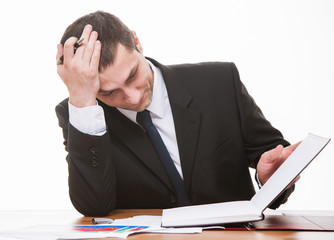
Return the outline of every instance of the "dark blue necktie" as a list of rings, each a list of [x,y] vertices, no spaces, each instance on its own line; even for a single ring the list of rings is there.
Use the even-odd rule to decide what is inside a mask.
[[[178,206],[183,206],[190,205],[185,190],[183,181],[173,162],[167,149],[159,133],[153,124],[148,110],[146,110],[137,113],[137,117],[136,119],[139,124],[145,129],[148,136],[152,143],[171,181],[173,186],[176,193]]]

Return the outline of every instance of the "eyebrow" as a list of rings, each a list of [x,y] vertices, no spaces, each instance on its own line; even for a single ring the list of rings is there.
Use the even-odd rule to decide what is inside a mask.
[[[129,73],[129,74],[125,81],[126,82],[130,79],[137,70],[138,68],[138,63],[136,63],[134,67],[133,67]],[[98,93],[101,94],[108,93],[113,91],[115,90],[109,90],[99,89]]]
[[[101,94],[109,93],[110,92],[114,90],[107,90],[99,89],[98,93]]]

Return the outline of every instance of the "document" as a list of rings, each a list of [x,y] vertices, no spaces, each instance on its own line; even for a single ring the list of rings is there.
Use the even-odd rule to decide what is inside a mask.
[[[245,201],[238,201],[208,204],[168,209],[163,210],[162,221],[162,227],[168,227],[204,226],[210,225],[214,225],[230,223],[249,222],[262,220],[264,216],[263,212],[289,185],[310,163],[322,150],[328,143],[330,139],[322,137],[313,134],[309,134],[299,145],[295,150],[276,171],[257,193],[256,193],[251,200]]]
[[[111,224],[78,225],[71,226],[65,225],[39,225],[22,228],[14,230],[0,232],[0,239],[7,238],[15,238],[31,240],[65,240],[76,239],[121,238],[125,239],[130,235],[140,233],[161,233],[168,234],[172,233],[185,234],[194,234],[202,232],[202,228],[197,227],[187,228],[161,228],[161,216],[140,215],[134,217],[121,219],[117,219]]]

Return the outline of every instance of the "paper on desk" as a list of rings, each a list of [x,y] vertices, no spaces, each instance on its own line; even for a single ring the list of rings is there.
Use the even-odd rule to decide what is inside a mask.
[[[145,226],[156,227],[160,228],[161,224],[162,216],[141,215],[140,215],[138,216],[136,216],[128,218],[119,219],[115,219],[113,223],[108,225],[134,225],[140,225]]]
[[[202,228],[197,227],[185,228],[165,228],[161,227],[161,223],[162,217],[160,216],[140,215],[141,216],[137,216],[130,218],[121,219],[117,219],[110,225],[132,225],[136,226],[141,225],[149,226],[148,228],[140,230],[140,232],[153,233],[200,233],[202,232]]]
[[[6,237],[23,239],[44,240],[74,239],[105,238],[109,237],[122,238],[127,238],[130,234],[141,233],[192,233],[201,233],[203,228],[161,228],[161,216],[137,216],[135,217],[115,220],[112,224],[94,225],[80,225],[70,226],[48,225],[37,225],[12,231],[0,232],[0,237]]]
[[[1,231],[0,234],[0,238],[3,237],[7,239],[9,238],[12,239],[24,239],[43,240],[55,240],[59,238],[61,236],[69,236],[70,233],[71,235],[71,228],[70,226],[46,225],[33,225],[35,226],[31,226],[8,231]]]

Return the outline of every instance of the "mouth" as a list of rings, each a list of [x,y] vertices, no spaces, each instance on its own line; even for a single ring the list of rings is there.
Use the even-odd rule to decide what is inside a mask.
[[[141,106],[144,101],[145,97],[145,92],[144,92],[140,100],[137,105],[137,106]]]
[[[143,106],[144,100],[144,94],[143,94],[138,102],[138,103],[132,105],[132,108],[135,109],[141,108],[142,104]]]
[[[144,106],[145,100],[145,93],[143,93],[143,94],[138,102],[139,103],[134,104],[130,106],[128,106],[129,111],[130,110],[141,111],[145,110],[147,106]]]
[[[137,109],[141,109],[139,110],[142,111],[144,110],[150,105],[151,101],[149,99],[149,94],[145,91],[138,104],[137,105]]]

